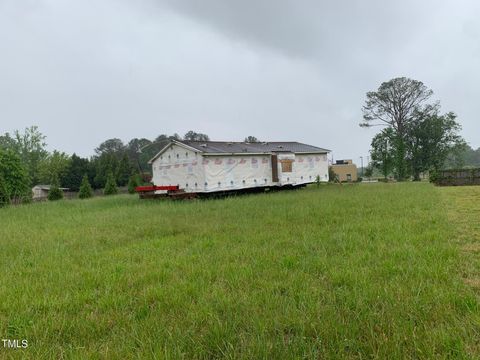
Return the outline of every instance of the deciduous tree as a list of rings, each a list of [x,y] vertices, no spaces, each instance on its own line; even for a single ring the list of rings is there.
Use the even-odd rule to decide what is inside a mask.
[[[197,141],[209,141],[209,136],[205,134],[194,132],[196,131],[189,130],[184,136],[184,140]]]
[[[407,157],[411,166],[411,170],[414,180],[420,180],[420,173],[432,170],[436,173],[444,165],[448,155],[456,149],[461,148],[465,146],[465,141],[459,134],[461,126],[456,120],[456,115],[452,112],[443,115],[439,115],[437,110],[427,108],[416,113],[413,120],[409,125],[407,131],[406,141],[408,153]]]
[[[104,154],[113,154],[117,156],[118,158],[123,154],[125,150],[125,146],[121,140],[117,138],[113,138],[107,140],[102,143],[95,149],[95,153],[99,156],[103,155]]]
[[[14,132],[13,136],[7,133],[0,137],[0,147],[11,150],[18,154],[27,172],[29,179],[29,185],[34,185],[38,183],[39,179],[39,168],[40,162],[49,154],[46,150],[45,136],[40,132],[36,126],[32,126],[25,129],[23,133],[17,130]]]
[[[32,192],[29,179],[26,168],[24,167],[18,154],[11,149],[4,149],[0,148],[0,174],[3,184],[3,194],[8,196],[8,203],[12,200],[28,201],[31,200]]]
[[[244,140],[244,142],[251,143],[257,143],[260,141],[254,136],[247,136]]]
[[[387,178],[389,174],[393,173],[395,169],[395,164],[394,162],[396,150],[395,133],[393,128],[385,128],[372,139],[371,148],[370,152],[373,166],[381,171],[385,179]]]
[[[38,171],[38,178],[39,182],[47,184],[51,184],[54,178],[58,179],[60,185],[64,185],[63,183],[68,171],[70,164],[70,157],[65,153],[56,150],[49,154],[39,162]]]
[[[427,101],[432,96],[433,92],[425,86],[422,82],[404,77],[400,77],[388,81],[381,84],[377,91],[368,92],[366,102],[363,108],[363,122],[359,125],[367,127],[378,125],[383,125],[395,129],[395,163],[397,171],[397,176],[399,180],[404,180],[407,171],[406,162],[406,131],[416,112],[424,107]]]
[[[135,138],[130,140],[126,147],[128,156],[132,164],[140,173],[149,170],[149,166],[148,162],[157,152],[153,145],[152,141],[144,138]]]

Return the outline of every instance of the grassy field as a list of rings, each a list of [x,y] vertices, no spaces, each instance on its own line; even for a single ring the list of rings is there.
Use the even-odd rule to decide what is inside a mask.
[[[480,290],[480,237],[480,192],[478,188],[436,188],[427,183],[311,187],[303,190],[189,202],[139,201],[134,195],[36,204],[0,209],[0,338],[28,339],[29,347],[23,350],[0,349],[0,357],[141,359],[200,358],[288,359],[293,358],[474,358],[480,356],[479,336],[480,326],[478,294]]]

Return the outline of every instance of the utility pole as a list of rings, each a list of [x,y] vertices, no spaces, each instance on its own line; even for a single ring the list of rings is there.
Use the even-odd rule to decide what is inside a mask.
[[[363,178],[364,171],[363,166],[363,156],[360,156],[361,162],[361,177]]]
[[[386,146],[384,154],[384,159],[383,163],[384,173],[385,180],[387,180],[388,176],[388,169],[387,158],[389,150],[389,140],[387,137],[386,142]]]

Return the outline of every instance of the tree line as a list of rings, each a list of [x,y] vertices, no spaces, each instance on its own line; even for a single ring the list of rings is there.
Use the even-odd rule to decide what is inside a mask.
[[[464,151],[460,152],[457,157],[451,157],[447,158],[446,165],[447,168],[454,168],[459,167],[470,168],[480,168],[480,147],[475,150],[467,144]]]
[[[47,151],[46,137],[35,125],[22,131],[17,130],[13,134],[7,133],[0,135],[0,206],[7,204],[12,201],[25,202],[30,200],[32,195],[32,187],[39,184],[52,185],[48,196],[53,200],[61,198],[63,193],[59,188],[67,188],[71,191],[78,191],[81,198],[91,197],[94,190],[103,188],[105,194],[115,194],[118,186],[128,186],[130,192],[134,192],[135,186],[151,181],[151,166],[147,163],[156,154],[172,139],[182,140],[205,141],[211,140],[208,135],[190,130],[182,137],[176,133],[172,135],[162,134],[151,140],[144,138],[134,138],[125,143],[117,138],[108,139],[94,149],[94,155],[88,158],[55,150],[51,152]],[[244,139],[250,142],[259,141],[255,137],[250,136]]]

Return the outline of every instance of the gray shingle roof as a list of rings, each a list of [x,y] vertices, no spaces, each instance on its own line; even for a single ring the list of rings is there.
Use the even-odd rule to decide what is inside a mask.
[[[297,142],[262,142],[256,143],[234,142],[206,141],[190,141],[184,140],[178,141],[177,141],[206,154],[217,154],[222,153],[226,154],[237,153],[263,153],[282,152],[305,153],[326,153],[330,151],[326,149]]]

